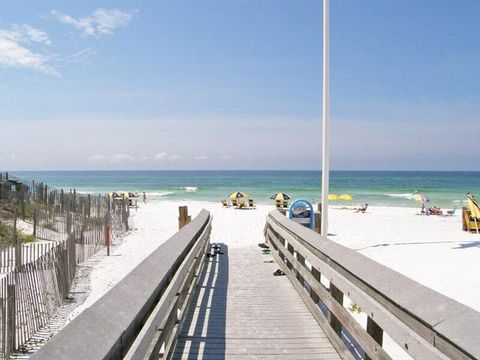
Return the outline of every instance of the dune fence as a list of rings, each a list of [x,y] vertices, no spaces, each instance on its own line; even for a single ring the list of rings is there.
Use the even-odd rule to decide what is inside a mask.
[[[74,278],[77,265],[87,260],[100,250],[106,247],[108,253],[111,242],[125,234],[128,229],[129,205],[124,199],[115,201],[104,195],[79,194],[75,189],[67,191],[48,187],[42,183],[27,181],[0,172],[0,358],[7,359],[13,351],[22,350],[23,345],[41,328],[46,325],[57,307],[67,299]]]

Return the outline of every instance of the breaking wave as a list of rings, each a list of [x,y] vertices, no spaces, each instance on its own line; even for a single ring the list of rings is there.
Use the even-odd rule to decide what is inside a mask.
[[[383,194],[390,197],[398,198],[413,199],[414,199],[415,194],[410,193],[406,193],[398,194],[393,193],[391,194]]]

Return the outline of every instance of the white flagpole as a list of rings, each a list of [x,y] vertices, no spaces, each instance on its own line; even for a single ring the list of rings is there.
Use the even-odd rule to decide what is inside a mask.
[[[321,234],[326,236],[328,233],[328,204],[329,182],[329,145],[328,141],[329,139],[328,132],[329,110],[329,0],[323,0],[323,132],[322,136],[323,138],[322,161],[322,195],[321,218]]]

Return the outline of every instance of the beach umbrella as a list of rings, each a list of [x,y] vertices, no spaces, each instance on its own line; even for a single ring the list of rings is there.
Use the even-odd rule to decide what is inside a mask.
[[[271,198],[271,199],[281,201],[291,200],[291,197],[288,195],[284,193],[275,193]]]
[[[333,201],[338,200],[339,198],[339,196],[335,194],[329,194],[328,196],[328,200]]]
[[[249,197],[249,195],[243,192],[237,191],[232,193],[228,196],[230,199],[247,198]]]
[[[422,204],[424,204],[430,200],[424,195],[419,193],[418,193],[414,195],[414,200],[415,200],[421,203]]]
[[[352,196],[348,194],[343,194],[339,196],[339,199],[342,200],[352,200]]]

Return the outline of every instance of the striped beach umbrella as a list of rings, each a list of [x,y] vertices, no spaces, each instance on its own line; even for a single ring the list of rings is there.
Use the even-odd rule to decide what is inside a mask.
[[[421,203],[422,204],[424,204],[430,200],[424,195],[419,193],[418,193],[414,195],[414,200],[415,200]]]
[[[281,201],[291,200],[291,197],[288,195],[284,193],[275,193],[271,198],[271,199]]]
[[[237,191],[232,193],[228,196],[230,199],[247,198],[250,196],[248,194],[243,192]]]

